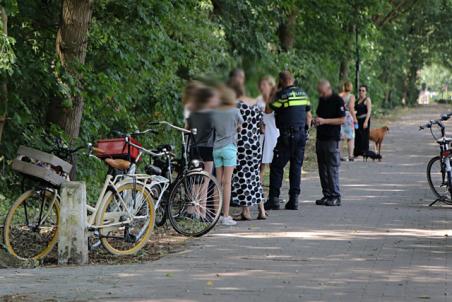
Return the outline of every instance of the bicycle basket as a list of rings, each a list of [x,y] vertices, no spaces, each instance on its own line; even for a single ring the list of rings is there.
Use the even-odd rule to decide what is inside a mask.
[[[103,139],[96,141],[96,150],[97,148],[96,156],[102,159],[106,158],[121,159],[125,159],[135,161],[138,156],[140,151],[138,148],[131,145],[127,143],[125,137],[119,138]],[[130,142],[141,147],[142,145],[138,141],[133,138],[129,138]]]
[[[71,164],[52,154],[24,146],[20,146],[17,155],[12,164],[12,169],[17,172],[21,173],[23,175],[36,180],[44,181],[54,186],[60,186],[63,182],[67,180],[67,176],[70,172],[72,168]]]

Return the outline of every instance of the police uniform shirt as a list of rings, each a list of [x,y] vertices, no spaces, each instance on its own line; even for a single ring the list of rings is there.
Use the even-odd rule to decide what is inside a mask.
[[[316,114],[318,117],[326,119],[331,119],[344,117],[346,113],[345,110],[345,105],[343,99],[337,94],[333,93],[331,96],[325,97],[320,97]],[[317,127],[317,139],[322,141],[331,140],[339,141],[340,139],[341,125],[321,125]]]
[[[311,110],[310,103],[308,96],[301,88],[294,86],[290,86],[281,90],[276,93],[274,101],[270,104],[270,108],[275,112],[275,118],[277,129],[304,128],[306,124],[306,114]]]

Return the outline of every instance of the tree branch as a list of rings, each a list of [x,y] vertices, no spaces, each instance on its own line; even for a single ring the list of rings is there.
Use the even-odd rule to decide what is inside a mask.
[[[377,27],[381,27],[393,21],[410,10],[419,1],[417,0],[403,0],[397,3],[398,2],[394,0],[390,0],[391,3],[394,7],[389,13],[384,16],[375,16],[372,18],[374,22]]]

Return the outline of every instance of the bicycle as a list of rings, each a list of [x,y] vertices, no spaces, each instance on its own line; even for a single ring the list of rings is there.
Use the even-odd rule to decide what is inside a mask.
[[[87,227],[90,238],[94,237],[98,239],[96,246],[101,243],[110,253],[118,255],[127,255],[136,253],[146,244],[152,232],[154,225],[155,214],[152,196],[143,184],[148,181],[150,175],[140,174],[117,175],[113,176],[109,170],[95,206],[87,205]],[[13,204],[9,210],[4,224],[4,243],[9,253],[18,258],[40,260],[49,254],[57,243],[59,231],[58,226],[60,218],[59,212],[61,199],[58,191],[59,187],[45,181],[42,181],[31,189],[23,193]],[[71,156],[84,147],[72,149],[58,144],[54,153]],[[110,158],[103,161],[112,168],[120,168],[125,166],[123,160]],[[96,148],[88,143],[88,157],[94,157],[93,152]],[[52,167],[59,174],[69,180],[68,173]]]
[[[202,163],[196,159],[190,159],[189,148],[193,147],[195,130],[191,131],[174,125],[166,121],[150,123],[154,126],[165,125],[180,132],[182,140],[182,150],[179,158],[172,152],[173,148],[169,145],[162,145],[152,151],[134,143],[129,139],[133,136],[156,132],[153,128],[142,131],[136,131],[131,134],[125,135],[126,139],[131,146],[138,149],[140,153],[137,157],[138,159],[144,154],[148,154],[151,158],[153,164],[145,166],[145,172],[153,177],[147,182],[147,187],[157,201],[155,205],[156,211],[156,226],[162,226],[168,218],[173,228],[179,233],[186,236],[198,237],[207,233],[215,226],[219,219],[223,203],[221,188],[215,177],[203,170]],[[136,160],[130,169],[136,169]],[[176,176],[172,177],[175,172]]]
[[[425,124],[420,126],[420,130],[429,129],[434,139],[440,146],[440,154],[430,159],[427,165],[427,179],[430,187],[437,199],[428,205],[431,206],[438,202],[442,202],[446,204],[452,205],[452,151],[449,146],[452,142],[452,138],[446,137],[446,129],[443,122],[449,120],[452,115],[452,113],[441,115],[440,119],[432,120]],[[440,137],[435,135],[433,131],[433,126],[437,126],[440,129],[441,135]]]

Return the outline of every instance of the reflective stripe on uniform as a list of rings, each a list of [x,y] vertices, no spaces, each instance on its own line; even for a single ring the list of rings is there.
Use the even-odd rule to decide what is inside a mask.
[[[272,103],[269,106],[277,109],[283,107],[285,108],[295,106],[310,106],[311,104],[308,97],[305,95],[298,95],[294,92],[292,92],[290,96],[286,99],[282,99],[276,100]]]
[[[287,102],[286,102],[283,104],[284,108],[285,108],[293,106],[309,106],[310,104],[309,100],[307,99],[303,100],[290,100]]]
[[[308,98],[304,97],[296,97],[292,98],[292,97],[287,100],[277,100],[271,104],[271,107],[278,108],[284,107],[285,108],[293,106],[310,106],[310,102]]]

